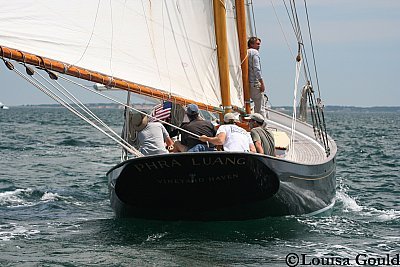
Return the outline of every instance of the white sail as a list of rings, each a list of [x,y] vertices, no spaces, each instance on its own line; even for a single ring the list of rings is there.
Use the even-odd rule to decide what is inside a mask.
[[[214,25],[212,0],[175,1],[171,0],[164,1],[80,0],[59,1],[47,0],[28,1],[24,0],[14,0],[3,3],[0,12],[0,45],[56,60],[114,77],[126,80],[174,94],[192,100],[219,107],[221,101]],[[228,35],[230,46],[231,90],[232,104],[242,106],[243,101],[239,74],[240,62],[237,44],[236,25],[232,0],[227,0],[228,23]]]

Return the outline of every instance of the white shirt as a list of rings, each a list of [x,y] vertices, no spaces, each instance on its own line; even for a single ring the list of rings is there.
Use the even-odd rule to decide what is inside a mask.
[[[253,142],[250,135],[247,131],[240,127],[236,125],[232,124],[224,124],[226,125],[221,125],[218,129],[216,135],[220,133],[225,133],[226,137],[225,141],[223,145],[224,151],[238,151],[242,152],[246,151],[250,151],[250,144],[253,144]]]
[[[262,79],[261,72],[261,68],[259,52],[258,50],[251,48],[249,49],[248,50],[248,56],[249,68],[248,72],[249,80],[250,83],[255,83]]]

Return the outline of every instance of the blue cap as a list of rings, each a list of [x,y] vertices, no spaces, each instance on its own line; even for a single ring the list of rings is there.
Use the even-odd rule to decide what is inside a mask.
[[[186,113],[189,115],[194,115],[199,113],[199,109],[197,105],[195,104],[190,104],[188,105],[187,106]]]

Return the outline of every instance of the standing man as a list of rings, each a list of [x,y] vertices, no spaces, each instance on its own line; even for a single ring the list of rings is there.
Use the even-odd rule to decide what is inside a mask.
[[[255,146],[257,153],[259,153],[267,155],[275,156],[275,144],[274,139],[272,135],[266,128],[266,124],[264,118],[261,114],[257,113],[255,113],[250,115],[250,120],[249,125],[251,129],[251,136]]]
[[[265,87],[263,79],[261,75],[261,66],[260,61],[259,50],[261,43],[261,39],[257,37],[250,37],[248,41],[248,59],[249,69],[248,67],[249,74],[250,92],[250,96],[254,103],[254,112],[259,113],[264,117],[266,117],[265,102],[264,95]]]

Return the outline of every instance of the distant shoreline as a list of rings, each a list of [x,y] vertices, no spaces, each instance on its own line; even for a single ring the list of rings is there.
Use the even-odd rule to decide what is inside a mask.
[[[325,106],[324,110],[327,112],[340,112],[344,111],[349,112],[400,112],[400,106],[385,106],[367,107],[345,106],[341,106],[333,105],[331,106]],[[109,109],[122,109],[125,107],[121,105],[113,103],[90,103],[85,105],[90,108]],[[22,108],[38,107],[41,108],[63,108],[63,106],[56,104],[38,104],[36,105],[26,105],[8,106],[11,108],[15,107]],[[145,103],[141,104],[135,103],[134,102],[133,107],[139,109],[144,109],[148,110],[153,108],[155,104],[151,103]],[[272,109],[287,111],[291,111],[293,107],[285,106],[277,106]]]

